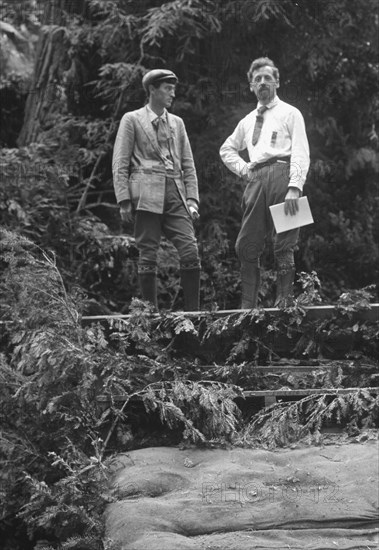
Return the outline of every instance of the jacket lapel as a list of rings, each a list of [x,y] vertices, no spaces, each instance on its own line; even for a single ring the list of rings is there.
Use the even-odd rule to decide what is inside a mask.
[[[150,120],[148,112],[146,107],[143,107],[139,112],[138,121],[141,127],[153,146],[157,153],[160,155],[160,149],[158,144],[156,132],[155,132]]]
[[[174,117],[170,114],[172,113],[167,112],[167,118],[170,131],[170,136],[172,139],[175,138],[176,134],[176,125]]]
[[[175,119],[171,114],[172,113],[167,113],[167,117],[170,135],[171,141],[170,140],[171,147],[172,149],[177,150],[178,145],[178,141],[179,140],[175,139],[177,136],[177,127]]]
[[[161,149],[158,143],[157,136],[155,131],[150,120],[149,114],[147,109],[148,108],[144,107],[139,110],[137,120],[145,134],[150,141],[154,149],[160,158],[163,158]],[[177,144],[175,138],[177,132],[177,128],[175,119],[171,115],[171,114],[167,112],[169,129],[171,140],[171,146],[176,150]]]

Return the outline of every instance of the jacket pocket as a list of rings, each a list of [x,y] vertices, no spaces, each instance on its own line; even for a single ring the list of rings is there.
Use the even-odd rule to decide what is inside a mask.
[[[138,201],[141,193],[141,187],[143,184],[143,180],[146,176],[144,174],[140,173],[132,173],[129,179],[129,190],[132,202],[133,201],[134,202]]]

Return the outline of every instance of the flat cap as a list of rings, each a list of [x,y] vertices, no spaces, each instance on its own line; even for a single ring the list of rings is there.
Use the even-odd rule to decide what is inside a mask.
[[[155,69],[146,73],[143,77],[142,81],[142,85],[145,91],[148,92],[148,85],[153,84],[160,82],[166,81],[171,82],[176,84],[178,81],[177,77],[172,71],[163,69]]]

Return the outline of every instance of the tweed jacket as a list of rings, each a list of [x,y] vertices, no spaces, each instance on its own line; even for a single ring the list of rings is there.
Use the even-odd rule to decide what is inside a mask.
[[[114,146],[112,166],[115,193],[118,204],[124,200],[132,200],[135,209],[158,213],[163,213],[164,205],[166,171],[155,131],[151,123],[146,106],[137,110],[126,113],[121,119]],[[172,176],[176,184],[184,204],[187,209],[186,199],[193,199],[199,202],[198,183],[191,149],[183,120],[179,117],[167,112],[167,118],[171,135],[170,147],[174,165],[174,172]]]

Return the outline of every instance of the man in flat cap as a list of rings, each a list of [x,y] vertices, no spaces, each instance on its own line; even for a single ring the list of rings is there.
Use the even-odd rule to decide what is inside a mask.
[[[126,113],[121,120],[114,147],[112,168],[116,198],[120,208],[121,220],[130,223],[134,220],[135,241],[139,251],[138,276],[142,298],[157,307],[157,255],[162,234],[173,243],[179,254],[181,279],[184,297],[184,308],[188,311],[199,310],[200,262],[197,243],[194,231],[193,222],[198,216],[199,195],[197,177],[191,149],[183,120],[167,111],[172,104],[178,79],[172,71],[161,69],[155,69],[146,73],[142,80],[142,85],[148,96],[148,103],[140,109]]]

